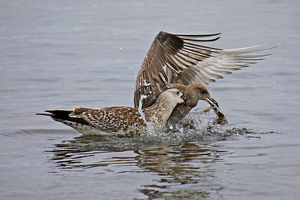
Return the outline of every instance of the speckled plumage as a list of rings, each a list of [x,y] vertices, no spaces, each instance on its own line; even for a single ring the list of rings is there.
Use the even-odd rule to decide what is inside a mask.
[[[183,103],[182,94],[178,89],[169,89],[161,94],[153,105],[142,110],[142,116],[137,108],[121,106],[105,107],[107,108],[95,109],[85,108],[79,107],[69,111],[67,110],[45,110],[49,113],[38,113],[38,115],[42,115],[51,116],[56,121],[61,122],[75,129],[84,134],[103,135],[112,135],[131,137],[137,135],[139,135],[146,130],[148,124],[161,131],[165,126],[167,121],[175,106],[179,103]]]

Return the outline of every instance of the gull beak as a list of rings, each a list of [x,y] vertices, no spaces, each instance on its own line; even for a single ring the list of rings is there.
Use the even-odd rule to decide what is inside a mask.
[[[183,98],[183,93],[181,91],[179,96],[180,98],[180,102],[177,104],[185,103],[184,99]]]
[[[181,100],[179,104],[184,103],[186,102],[181,98],[180,97]]]
[[[215,107],[219,108],[218,102],[212,98],[208,98],[207,96],[206,100],[212,107],[217,106]]]

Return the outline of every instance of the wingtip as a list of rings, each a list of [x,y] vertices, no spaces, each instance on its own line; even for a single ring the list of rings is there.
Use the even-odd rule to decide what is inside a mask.
[[[202,37],[209,37],[221,35],[223,33],[215,33],[211,34],[173,34],[180,37],[193,37],[197,38]]]
[[[181,39],[186,41],[201,42],[212,42],[217,40],[221,38],[220,37],[219,35],[222,33],[215,33],[217,34],[213,34],[197,35],[189,35],[179,34],[175,34],[175,36],[179,37]],[[205,38],[207,37],[215,37],[215,38],[209,39],[199,39],[201,38]],[[217,37],[214,36],[219,36]]]
[[[275,43],[265,43],[267,44],[263,44],[254,46],[239,48],[231,49],[222,50],[225,51],[238,51],[247,53],[251,53],[254,52],[267,50],[276,48],[279,46],[277,45],[272,45]]]

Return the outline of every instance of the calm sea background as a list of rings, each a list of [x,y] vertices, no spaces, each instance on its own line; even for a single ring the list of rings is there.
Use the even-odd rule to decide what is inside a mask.
[[[279,1],[272,0],[220,1],[170,1],[103,1],[13,0],[15,1],[0,1],[0,199],[224,199],[298,199],[300,195],[300,137],[299,133],[300,103],[300,2],[295,0]],[[192,115],[202,119],[197,131],[167,136],[163,133],[139,138],[114,138],[84,137],[76,131],[49,118],[34,115],[47,109],[70,109],[78,106],[96,108],[118,105],[133,106],[133,93],[136,74],[156,34],[162,30],[172,33],[197,34],[222,33],[220,40],[205,45],[226,49],[251,46],[268,43],[279,46],[264,52],[273,54],[262,61],[229,75],[208,86],[212,96],[218,101],[229,122],[229,126],[225,126],[221,129],[206,125],[214,119],[214,114],[201,115],[196,112],[208,106],[202,101]]]

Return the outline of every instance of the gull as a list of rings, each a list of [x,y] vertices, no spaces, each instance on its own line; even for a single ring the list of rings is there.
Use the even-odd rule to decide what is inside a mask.
[[[155,38],[147,54],[137,75],[134,94],[134,105],[137,109],[141,101],[141,107],[146,108],[150,106],[156,101],[158,96],[164,91],[170,88],[178,88],[183,94],[184,104],[180,104],[175,107],[170,117],[169,121],[172,126],[184,118],[197,104],[199,100],[203,100],[207,102],[214,108],[220,112],[218,103],[212,98],[206,87],[210,82],[214,82],[217,79],[223,78],[223,75],[232,73],[232,71],[241,69],[255,63],[260,60],[264,60],[264,57],[271,54],[251,54],[254,52],[262,51],[268,49],[263,45],[234,49],[222,49],[205,46],[198,43],[205,42],[210,42],[218,40],[220,33],[203,35],[181,35],[173,34],[161,31]],[[228,122],[225,118],[219,121]],[[141,96],[145,96],[145,98],[141,100]]]
[[[49,116],[54,120],[69,126],[86,135],[112,135],[130,137],[136,136],[147,130],[147,126],[150,126],[158,131],[162,131],[164,128],[168,119],[176,105],[185,102],[182,98],[182,94],[178,89],[174,88],[165,91],[160,94],[155,102],[150,107],[142,109],[133,108],[134,107],[117,106],[95,109],[79,107],[75,108],[72,110],[46,110],[47,113],[37,113],[37,115],[42,115]]]

